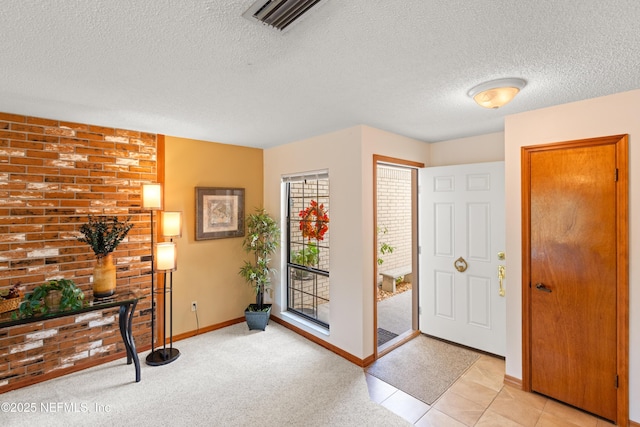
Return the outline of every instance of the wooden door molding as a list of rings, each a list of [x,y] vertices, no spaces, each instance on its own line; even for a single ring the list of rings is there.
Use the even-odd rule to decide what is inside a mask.
[[[377,169],[379,164],[385,164],[405,167],[411,169],[412,191],[412,235],[417,236],[417,169],[425,167],[424,163],[375,154],[374,153],[373,158],[373,256],[372,264],[374,273],[373,278],[373,317],[374,319],[373,326],[374,348],[373,357],[375,361],[380,357],[419,335],[419,331],[417,325],[417,286],[413,286],[412,296],[413,300],[412,305],[412,327],[414,330],[401,335],[397,344],[389,347],[382,352],[378,352],[377,337],[377,286],[378,268],[377,259],[378,255],[377,224],[377,206],[378,202],[377,187]],[[417,243],[414,242],[412,252],[412,271],[418,272],[417,267],[418,260],[417,251]],[[418,274],[414,272],[413,279],[414,283],[418,283]]]
[[[626,427],[629,422],[628,414],[629,400],[629,328],[628,237],[628,135],[615,135],[612,136],[523,147],[521,149],[522,239],[522,324],[523,350],[522,354],[523,370],[522,388],[526,391],[532,391],[531,340],[531,298],[529,294],[531,270],[531,231],[530,227],[531,191],[530,170],[532,153],[541,151],[558,150],[603,145],[615,145],[618,180],[616,192],[616,201],[617,277],[616,316],[617,338],[617,363],[618,386],[616,395],[617,399],[617,424]]]

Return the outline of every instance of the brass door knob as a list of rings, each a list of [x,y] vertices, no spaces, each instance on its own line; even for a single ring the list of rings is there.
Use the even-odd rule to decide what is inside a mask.
[[[467,263],[464,259],[463,257],[459,257],[454,263],[454,267],[455,267],[457,271],[462,272],[466,271],[466,270],[468,267]]]

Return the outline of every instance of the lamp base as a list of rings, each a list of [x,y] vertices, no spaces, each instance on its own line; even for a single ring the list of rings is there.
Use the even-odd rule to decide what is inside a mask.
[[[167,349],[160,348],[149,354],[146,358],[146,363],[151,366],[158,366],[167,364],[172,362],[177,359],[181,355],[178,349],[172,347]]]

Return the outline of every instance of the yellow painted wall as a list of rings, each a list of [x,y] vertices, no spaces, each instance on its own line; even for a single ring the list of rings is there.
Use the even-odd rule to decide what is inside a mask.
[[[178,268],[173,277],[174,290],[173,303],[174,308],[173,325],[174,335],[197,330],[196,315],[190,309],[191,301],[197,301],[199,326],[201,328],[242,317],[247,304],[255,300],[255,296],[250,288],[237,273],[247,254],[241,248],[242,237],[199,241],[195,241],[195,187],[245,188],[245,214],[262,205],[263,197],[263,149],[258,149],[166,136],[165,141],[165,197],[164,210],[169,211],[179,210],[183,212],[183,233],[181,238],[176,239],[178,250]]]

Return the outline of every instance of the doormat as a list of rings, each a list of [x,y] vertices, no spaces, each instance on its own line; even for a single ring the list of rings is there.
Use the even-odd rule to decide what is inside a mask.
[[[479,358],[480,353],[422,335],[415,338],[380,358],[367,368],[368,373],[406,393],[426,403],[431,405]]]
[[[378,347],[384,344],[394,338],[398,336],[399,335],[381,328],[377,328],[377,343]]]

